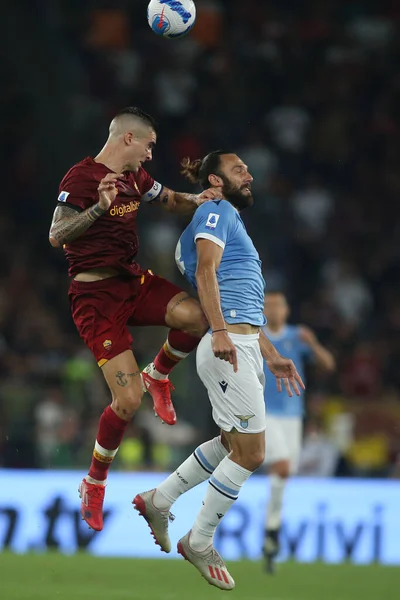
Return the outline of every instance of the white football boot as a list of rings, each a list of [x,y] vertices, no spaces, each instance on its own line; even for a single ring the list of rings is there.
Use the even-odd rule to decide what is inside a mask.
[[[202,552],[197,552],[190,547],[190,540],[191,530],[178,542],[177,549],[180,554],[195,567],[200,571],[201,575],[206,579],[208,583],[223,590],[232,590],[235,586],[235,581],[231,576],[222,558],[212,545]]]
[[[155,507],[153,501],[154,496],[156,489],[151,490],[136,495],[132,503],[141,516],[147,521],[153,536],[156,544],[160,546],[161,550],[167,553],[171,552],[171,544],[168,532],[169,521],[173,521],[175,517],[169,510],[160,510]]]

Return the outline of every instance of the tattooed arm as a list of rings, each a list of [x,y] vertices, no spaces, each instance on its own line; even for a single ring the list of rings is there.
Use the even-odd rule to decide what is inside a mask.
[[[99,206],[99,202],[81,213],[77,213],[76,210],[66,206],[59,206],[55,209],[49,235],[50,244],[54,247],[61,247],[65,244],[74,240],[86,231],[94,222],[98,218],[103,215],[106,211]]]
[[[49,235],[50,244],[54,247],[61,247],[65,244],[74,240],[84,233],[92,224],[108,210],[111,204],[115,199],[118,192],[115,183],[122,176],[115,173],[109,173],[100,182],[98,189],[99,197],[100,201],[79,214],[73,209],[67,206],[60,205],[55,209]]]
[[[200,194],[193,194],[176,192],[164,187],[162,192],[159,197],[160,202],[162,207],[171,212],[190,215],[194,213],[197,208],[204,202],[208,200],[221,199],[221,193],[219,189],[209,189],[204,191]]]

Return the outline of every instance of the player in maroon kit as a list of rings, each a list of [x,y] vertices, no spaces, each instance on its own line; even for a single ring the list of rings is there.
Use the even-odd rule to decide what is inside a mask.
[[[103,504],[108,470],[120,444],[129,421],[140,406],[145,385],[152,396],[155,410],[162,420],[172,425],[177,421],[171,400],[168,374],[177,363],[195,348],[209,326],[198,302],[175,285],[140,267],[134,260],[139,247],[136,218],[141,203],[157,203],[171,211],[191,214],[202,202],[217,197],[213,189],[199,195],[183,194],[172,191],[154,180],[141,165],[151,158],[156,139],[156,129],[153,119],[138,108],[129,107],[119,112],[111,123],[107,143],[95,158],[86,158],[72,167],[61,181],[57,207],[54,213],[49,235],[51,246],[64,248],[69,264],[69,274],[72,278],[69,293],[72,316],[79,333],[96,358],[111,392],[112,401],[101,416],[89,473],[80,484],[82,518],[95,530],[103,529]],[[131,348],[132,338],[127,325],[165,325],[170,328],[166,342],[154,360],[141,375]]]

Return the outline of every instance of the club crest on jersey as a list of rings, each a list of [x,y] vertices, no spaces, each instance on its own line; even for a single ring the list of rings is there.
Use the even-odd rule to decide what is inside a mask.
[[[58,201],[61,202],[66,202],[67,199],[69,195],[69,192],[63,191],[59,194],[58,199]]]
[[[217,225],[220,215],[213,213],[209,213],[205,227],[209,229],[215,229]]]
[[[251,418],[255,416],[254,414],[250,415],[235,415],[239,420],[240,421],[240,425],[243,429],[247,429],[249,424],[248,422]]]
[[[112,341],[108,339],[103,342],[103,346],[105,350],[109,350],[110,349],[112,345]]]

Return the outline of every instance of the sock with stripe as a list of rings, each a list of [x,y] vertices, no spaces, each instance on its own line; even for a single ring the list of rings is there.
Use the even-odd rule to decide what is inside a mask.
[[[190,539],[190,545],[192,549],[198,552],[202,552],[212,544],[215,531],[217,527],[226,513],[238,497],[241,488],[252,473],[231,460],[227,455],[214,471],[210,479],[203,505],[197,517],[191,532]]]
[[[222,444],[220,436],[218,436],[213,439],[201,444],[188,459],[181,464],[176,471],[160,484],[157,488],[153,498],[154,505],[161,510],[169,510],[172,505],[176,500],[182,494],[208,479],[220,462],[227,456],[228,452]]]
[[[159,352],[154,360],[154,365],[155,373],[149,372],[150,376],[159,379],[161,378],[166,379],[171,370],[183,359],[187,357],[189,353],[195,349],[199,343],[201,338],[193,336],[182,331],[171,329],[169,332],[167,340]]]
[[[90,468],[88,476],[86,480],[90,483],[105,484],[110,466],[118,450],[127,426],[129,422],[122,419],[116,415],[110,406],[107,406],[100,418],[99,427],[97,435]]]

